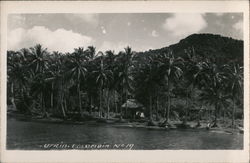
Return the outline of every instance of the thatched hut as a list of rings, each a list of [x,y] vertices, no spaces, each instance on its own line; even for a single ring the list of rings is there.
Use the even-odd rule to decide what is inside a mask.
[[[144,116],[143,111],[145,109],[141,103],[140,103],[135,99],[129,99],[121,106],[123,110],[123,113],[125,113],[125,117],[128,118],[134,118],[135,120],[136,116],[140,116],[142,113]]]

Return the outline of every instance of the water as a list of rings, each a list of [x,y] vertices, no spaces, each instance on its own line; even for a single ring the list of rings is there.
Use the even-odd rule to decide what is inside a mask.
[[[8,119],[7,126],[7,149],[41,150],[52,149],[96,149],[96,146],[89,147],[91,145],[107,145],[104,147],[102,146],[102,150],[106,148],[110,149],[134,149],[132,150],[143,149],[151,150],[156,149],[243,149],[243,134],[234,134],[216,133],[204,130],[171,130],[167,131],[161,130],[152,130],[141,128],[133,128],[115,127],[110,125],[100,124],[85,124],[83,125],[42,123],[34,122],[18,121],[15,119]],[[116,145],[120,145],[120,148]]]

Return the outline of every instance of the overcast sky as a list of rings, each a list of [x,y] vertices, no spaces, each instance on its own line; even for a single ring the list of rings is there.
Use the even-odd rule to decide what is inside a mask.
[[[99,50],[114,50],[117,52],[127,46],[132,46],[133,50],[141,51],[164,47],[175,43],[189,35],[195,33],[208,33],[219,34],[239,39],[243,39],[243,14],[239,13],[153,13],[134,13],[115,14],[110,14],[12,14],[8,16],[8,50],[18,50],[25,47],[27,48],[33,46],[38,43],[40,43],[50,51],[72,52],[74,48],[81,47],[85,47],[89,45],[93,45]]]

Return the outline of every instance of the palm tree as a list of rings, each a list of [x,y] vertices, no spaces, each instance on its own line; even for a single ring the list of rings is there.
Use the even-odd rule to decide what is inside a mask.
[[[184,81],[184,85],[183,86],[185,90],[186,88],[186,104],[184,124],[188,123],[187,122],[188,112],[190,104],[189,100],[190,101],[192,101],[193,97],[192,98],[192,93],[197,85],[198,84],[197,77],[199,74],[199,64],[198,59],[195,52],[194,48],[193,47],[190,49],[185,49],[186,57],[188,58],[186,58],[184,66],[185,68],[184,75],[183,73],[184,78],[183,83]]]
[[[106,54],[105,58],[105,62],[107,66],[107,69],[112,76],[109,79],[107,86],[107,99],[106,97],[107,105],[108,112],[107,114],[109,119],[110,103],[110,99],[111,93],[114,94],[114,100],[112,101],[116,102],[116,97],[115,86],[114,75],[115,63],[114,65],[115,61],[115,56],[114,51],[109,50],[105,52]],[[116,107],[117,109],[117,104]]]
[[[94,59],[96,52],[96,48],[93,46],[88,46],[87,50],[85,52],[85,56],[86,56],[88,61],[92,61]]]
[[[90,114],[92,113],[93,103],[93,102],[97,96],[97,94],[98,94],[96,90],[98,89],[96,83],[96,79],[95,74],[96,68],[98,63],[96,61],[95,63],[96,52],[96,48],[92,46],[89,46],[85,51],[87,58],[86,67],[87,65],[87,70],[86,83],[87,87],[86,88],[88,96],[89,105],[90,109],[89,110]]]
[[[125,52],[122,52],[121,55],[122,56],[121,61],[121,71],[119,73],[119,79],[120,83],[122,86],[123,93],[125,94],[125,102],[127,102],[128,98],[128,94],[132,91],[132,87],[131,84],[133,80],[131,74],[132,62],[132,58],[134,54],[134,53],[130,47],[129,46],[125,48]],[[125,109],[125,114],[127,114],[127,105],[126,105]]]
[[[154,96],[157,96],[157,91],[160,83],[159,81],[158,66],[155,57],[148,56],[147,59],[148,60],[141,65],[140,65],[135,76],[136,84],[136,94],[138,94],[138,96],[145,96],[145,95],[149,98],[146,98],[149,103],[149,117],[150,123],[152,120],[153,104]]]
[[[38,44],[34,47],[30,48],[32,56],[33,57],[30,66],[34,68],[35,69],[33,69],[35,73],[44,73],[47,67],[47,62],[46,55],[48,54],[47,49],[45,49],[41,46],[43,45]]]
[[[230,98],[231,98],[233,102],[232,119],[232,127],[236,126],[235,125],[235,117],[236,105],[236,101],[239,100],[240,96],[241,98],[243,94],[243,89],[242,91],[243,85],[243,67],[239,66],[239,64],[235,64],[234,62],[234,64],[227,68],[229,77],[229,82]]]
[[[78,98],[79,110],[82,118],[83,115],[81,93],[81,83],[84,83],[86,78],[87,71],[86,64],[85,65],[86,61],[84,54],[85,55],[83,48],[79,47],[80,48],[75,49],[73,53],[70,55],[69,56],[69,60],[68,67],[66,68],[70,69],[67,71],[67,75],[76,83]]]
[[[98,83],[99,87],[99,116],[102,117],[103,103],[103,99],[102,101],[103,96],[103,92],[104,86],[105,88],[108,84],[108,83],[112,78],[112,72],[109,70],[107,70],[103,62],[104,58],[103,53],[99,53],[101,54],[100,59],[100,66],[98,71],[95,71],[96,75],[97,73],[96,83]]]
[[[113,78],[112,82],[110,84],[112,90],[114,95],[114,100],[116,113],[118,113],[118,105],[121,106],[123,101],[122,100],[123,89],[122,80],[123,75],[122,73],[124,69],[124,64],[120,64],[123,63],[123,53],[120,52],[118,55],[115,55],[114,51],[108,51],[107,58],[107,60],[112,62],[112,64],[109,64],[109,69],[112,70],[112,74]],[[121,116],[122,114],[122,111],[120,107],[119,106],[120,112]],[[121,118],[123,117],[119,117]],[[108,62],[107,63],[108,65]]]
[[[28,85],[29,77],[28,79],[27,69],[25,66],[21,51],[20,53],[18,52],[12,51],[8,51],[7,54],[7,80],[9,84],[10,82],[10,92],[11,96],[10,99],[14,109],[17,109],[15,99],[15,94],[17,94],[19,93],[15,90],[14,90],[16,86],[18,89],[19,90],[23,90],[20,92],[24,92],[26,89]],[[21,93],[20,96],[21,99],[19,100],[24,100],[23,95],[23,93]],[[24,109],[22,108],[18,108],[19,110]],[[27,107],[23,108],[25,109],[29,108]],[[18,93],[15,93],[16,92]]]
[[[46,48],[45,49],[39,44],[38,44],[34,47],[30,48],[31,54],[31,62],[29,65],[33,74],[34,74],[33,89],[33,93],[36,94],[40,94],[40,104],[43,111],[44,116],[48,118],[48,114],[45,107],[45,97],[44,95],[46,90],[45,87],[45,77],[46,79],[45,73],[48,68],[48,62],[47,55],[48,57],[48,52]]]
[[[219,66],[213,63],[209,62],[203,62],[202,65],[202,70],[200,75],[202,76],[203,80],[201,81],[203,86],[202,91],[203,89],[203,93],[201,95],[201,100],[202,100],[214,106],[214,115],[215,117],[213,127],[215,127],[217,126],[217,122],[218,114],[219,111],[225,103],[227,103],[226,98],[227,100],[226,89],[226,84],[228,80],[226,72],[224,71],[225,65]]]
[[[172,52],[173,51],[168,51],[168,53],[165,53],[161,55],[159,59],[160,69],[164,81],[167,88],[167,111],[165,111],[165,114],[166,120],[164,123],[164,124],[169,122],[170,109],[171,105],[171,87],[172,87],[174,82],[178,80],[181,76],[183,72],[181,68],[183,65],[183,59],[181,58],[175,58]]]
[[[62,113],[64,118],[66,117],[66,107],[64,104],[64,96],[65,84],[64,79],[65,81],[64,74],[64,60],[61,53],[59,52],[53,52],[52,55],[52,57],[50,61],[50,64],[48,72],[48,76],[46,79],[46,81],[50,83],[51,87],[50,102],[51,108],[54,108],[54,97],[57,96],[57,108],[61,108]]]

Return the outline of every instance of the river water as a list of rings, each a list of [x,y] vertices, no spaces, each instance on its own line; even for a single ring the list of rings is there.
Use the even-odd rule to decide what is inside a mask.
[[[45,123],[21,121],[12,118],[7,121],[7,149],[39,150],[56,149],[60,150],[65,149],[127,149],[138,150],[169,149],[173,150],[174,149],[243,149],[243,134],[233,134],[219,133],[203,130],[178,130],[171,130],[167,131],[163,130],[151,130],[143,128],[130,128],[118,127],[102,124],[92,124],[90,123],[81,125],[73,124],[63,124]]]

